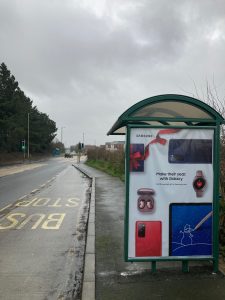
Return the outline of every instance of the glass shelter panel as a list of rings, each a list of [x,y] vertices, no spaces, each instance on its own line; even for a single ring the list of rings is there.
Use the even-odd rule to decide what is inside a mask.
[[[193,105],[182,102],[174,101],[163,101],[165,102],[149,103],[151,104],[145,106],[134,112],[131,116],[134,117],[139,117],[170,118],[190,118],[213,119],[211,118],[213,117],[203,110]]]

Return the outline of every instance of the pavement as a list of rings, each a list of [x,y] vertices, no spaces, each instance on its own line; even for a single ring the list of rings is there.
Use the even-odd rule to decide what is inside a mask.
[[[134,262],[132,263],[124,261],[124,218],[125,196],[125,187],[123,182],[116,178],[82,164],[77,166],[89,176],[93,178],[92,187],[91,207],[89,220],[85,264],[83,287],[82,300],[105,300],[116,299],[143,300],[147,299],[156,300],[205,299],[225,299],[225,277],[221,271],[216,274],[213,271],[213,267],[211,262],[190,262],[189,273],[182,273],[182,262],[161,262],[157,263],[157,269],[156,273],[151,272],[151,262]]]

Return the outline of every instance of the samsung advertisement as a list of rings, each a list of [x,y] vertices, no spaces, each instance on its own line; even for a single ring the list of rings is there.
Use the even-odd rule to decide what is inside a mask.
[[[146,259],[163,258],[212,257],[213,239],[212,233],[213,203],[213,158],[214,130],[210,129],[150,128],[145,127],[141,128],[130,128],[129,163],[129,173],[127,211],[128,211],[127,254],[128,259]]]

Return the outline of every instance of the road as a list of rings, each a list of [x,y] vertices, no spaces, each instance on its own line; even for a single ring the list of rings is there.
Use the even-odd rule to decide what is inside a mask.
[[[62,158],[44,162],[35,168],[0,178],[0,187],[1,191],[0,206],[0,298],[5,300],[18,299],[26,300],[67,299],[76,298],[80,291],[81,274],[85,232],[85,216],[87,212],[89,197],[88,191],[90,182],[72,166],[73,161]]]
[[[18,165],[12,167],[6,168],[1,168],[5,170],[2,173],[0,167],[0,171],[0,184],[0,190],[1,192],[0,197],[1,205],[7,205],[7,203],[13,199],[19,199],[33,191],[33,190],[40,189],[42,185],[44,185],[50,180],[51,180],[64,169],[69,165],[71,165],[71,160],[68,160],[60,158],[56,158],[32,164]],[[5,174],[12,174],[9,176],[2,176]]]

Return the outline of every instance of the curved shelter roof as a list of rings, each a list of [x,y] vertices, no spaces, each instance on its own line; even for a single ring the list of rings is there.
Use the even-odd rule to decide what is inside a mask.
[[[114,124],[107,134],[110,135],[124,135],[126,132],[126,126],[129,124],[143,124],[157,126],[161,125],[178,126],[199,126],[219,125],[224,123],[224,118],[213,108],[200,100],[188,96],[173,94],[166,94],[147,98],[133,105],[122,114]]]

